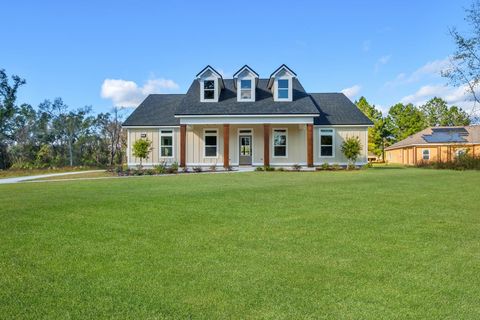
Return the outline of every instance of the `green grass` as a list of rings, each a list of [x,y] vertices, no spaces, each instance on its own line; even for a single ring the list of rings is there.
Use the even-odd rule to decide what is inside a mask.
[[[465,172],[391,168],[386,167],[354,172],[321,172],[303,173],[271,172],[193,175],[0,185],[0,318],[10,319],[67,318],[196,319],[336,319],[480,319],[480,172]]]

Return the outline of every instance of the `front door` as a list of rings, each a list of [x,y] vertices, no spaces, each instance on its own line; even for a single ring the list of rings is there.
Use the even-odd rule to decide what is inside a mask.
[[[251,165],[252,163],[252,136],[250,135],[240,135],[239,138],[239,164],[242,165]]]

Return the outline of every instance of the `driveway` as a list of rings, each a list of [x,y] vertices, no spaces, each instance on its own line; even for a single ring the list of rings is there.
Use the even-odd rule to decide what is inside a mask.
[[[0,179],[0,184],[9,184],[21,182],[35,179],[53,177],[69,175],[81,174],[85,173],[102,172],[106,170],[89,170],[87,171],[80,171],[70,172],[56,173],[39,175],[29,176],[16,177]]]

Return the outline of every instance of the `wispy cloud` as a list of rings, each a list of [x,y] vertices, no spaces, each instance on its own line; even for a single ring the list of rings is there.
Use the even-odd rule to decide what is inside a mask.
[[[452,87],[445,85],[424,85],[418,89],[415,93],[406,96],[401,99],[401,103],[411,103],[417,105],[423,105],[429,100],[434,97],[439,97],[445,100],[448,104],[452,105],[456,105],[468,111],[472,111],[475,105],[472,98],[472,94],[468,91],[466,86],[456,87]]]
[[[381,57],[377,60],[377,61],[374,67],[374,70],[376,74],[380,69],[380,68],[388,63],[391,59],[391,55],[385,55]]]
[[[431,61],[429,62],[409,74],[403,73],[398,74],[396,78],[392,80],[385,83],[385,86],[394,87],[400,85],[408,84],[417,82],[424,79],[428,77],[440,77],[442,71],[448,69],[450,66],[450,57],[445,57],[447,58]]]
[[[172,80],[161,78],[156,79],[151,79],[145,82],[143,86],[139,86],[136,82],[128,80],[118,79],[105,79],[102,84],[101,91],[101,97],[103,98],[112,100],[113,105],[119,107],[137,107],[148,94],[157,93],[175,92],[179,89],[179,85]]]
[[[359,93],[361,89],[361,86],[357,84],[355,85],[351,86],[353,87],[346,88],[340,91],[343,93],[350,99],[354,99]]]

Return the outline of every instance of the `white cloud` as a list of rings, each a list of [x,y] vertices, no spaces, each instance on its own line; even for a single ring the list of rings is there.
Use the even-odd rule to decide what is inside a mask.
[[[387,64],[390,60],[391,59],[391,55],[386,55],[381,57],[380,57],[376,63],[374,69],[375,73],[379,71],[382,66]]]
[[[469,112],[473,111],[475,105],[472,99],[472,94],[470,94],[465,86],[457,87],[452,87],[444,85],[424,85],[414,93],[410,95],[408,95],[401,99],[401,103],[411,103],[417,105],[423,105],[429,100],[434,97],[439,97],[443,99],[450,105],[456,105],[464,109]]]
[[[413,72],[409,74],[404,73],[400,73],[396,78],[386,83],[385,86],[390,86],[390,87],[412,83],[414,83],[428,77],[433,77],[437,78],[441,76],[441,72],[448,69],[451,65],[449,56],[445,58],[431,61],[422,66]]]
[[[361,89],[361,86],[357,84],[353,86],[352,87],[346,88],[340,91],[343,93],[350,99],[352,99],[358,95]]]
[[[103,98],[112,100],[114,106],[121,107],[137,107],[148,94],[157,93],[162,93],[175,91],[179,89],[179,85],[172,80],[168,79],[159,78],[157,79],[149,79],[142,87],[138,86],[136,82],[128,80],[118,79],[105,79],[102,84],[101,91],[101,97]]]

